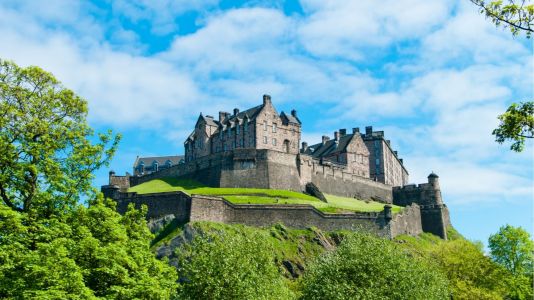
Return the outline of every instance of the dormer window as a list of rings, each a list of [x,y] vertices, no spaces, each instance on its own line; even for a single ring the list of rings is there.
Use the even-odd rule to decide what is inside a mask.
[[[154,172],[158,171],[158,169],[159,165],[157,161],[154,161],[152,165],[152,168]]]

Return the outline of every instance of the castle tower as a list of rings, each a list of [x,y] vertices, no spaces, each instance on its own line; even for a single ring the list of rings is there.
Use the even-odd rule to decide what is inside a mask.
[[[428,177],[428,182],[430,186],[430,190],[429,201],[431,204],[442,205],[443,205],[443,202],[441,194],[439,180],[439,176],[432,172]]]

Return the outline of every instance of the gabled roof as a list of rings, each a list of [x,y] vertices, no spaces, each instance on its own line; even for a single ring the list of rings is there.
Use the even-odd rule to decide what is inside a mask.
[[[152,165],[154,161],[158,163],[159,166],[163,165],[167,163],[167,161],[170,161],[172,165],[178,164],[181,160],[185,159],[183,155],[176,155],[174,156],[162,156],[144,157],[140,157],[138,156],[135,161],[133,166],[136,167],[142,162],[147,166]]]
[[[221,123],[224,123],[221,125],[227,125],[231,123],[232,127],[236,120],[242,120],[246,117],[250,120],[254,120],[263,107],[263,104],[257,106],[238,113],[237,115],[231,115]]]
[[[300,119],[299,121],[298,117],[294,116],[291,114],[289,114],[289,115],[282,111],[281,116],[281,117],[286,119],[289,123],[301,124]]]
[[[219,126],[219,122],[215,120],[214,120],[212,116],[204,116],[201,112],[200,115],[197,121],[197,123],[202,120],[208,125],[217,127]]]
[[[338,143],[333,139],[326,141],[324,145],[321,143],[309,146],[307,150],[303,153],[310,155],[315,158],[326,157],[336,153],[340,153],[345,151],[350,142],[354,136],[353,134],[348,134],[340,137]]]

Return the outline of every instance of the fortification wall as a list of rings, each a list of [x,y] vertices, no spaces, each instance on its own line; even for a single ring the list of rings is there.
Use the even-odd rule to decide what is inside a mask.
[[[386,203],[392,203],[393,199],[392,191],[392,187],[348,172],[341,166],[333,164],[323,164],[307,155],[299,156],[301,183],[312,182],[317,185],[322,192],[330,194],[361,199],[370,199]]]
[[[191,197],[182,192],[169,192],[167,193],[141,194],[133,193],[119,193],[118,197],[114,199],[117,203],[117,211],[122,214],[126,212],[129,203],[134,203],[135,207],[139,209],[142,205],[146,205],[148,209],[146,219],[154,219],[171,214],[181,222],[187,222],[189,221],[191,206]]]
[[[314,226],[322,230],[328,231],[339,230],[366,230],[382,236],[389,236],[389,230],[384,217],[383,213],[328,214],[324,214],[313,207],[309,205],[275,205],[233,204],[221,198],[192,195],[191,214],[190,221],[211,221],[228,223],[230,224],[235,223],[261,227],[273,225],[277,223],[282,223],[290,228],[305,229]]]
[[[157,178],[186,176],[210,186],[221,187],[264,188],[303,191],[306,183],[312,182],[317,185],[322,192],[340,196],[353,197],[360,199],[370,199],[386,203],[393,203],[392,187],[348,172],[342,165],[323,164],[307,155],[297,155],[263,149],[237,149],[231,152],[225,152],[203,157],[187,163],[139,177],[130,177],[130,185],[133,186]]]
[[[415,236],[423,232],[423,229],[421,219],[421,214],[420,207],[415,203],[405,207],[402,212],[395,215],[393,217],[389,224],[390,228],[390,233],[393,238],[398,235],[405,234]]]

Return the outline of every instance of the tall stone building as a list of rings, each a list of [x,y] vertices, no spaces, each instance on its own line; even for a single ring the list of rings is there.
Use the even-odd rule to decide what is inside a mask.
[[[185,158],[187,162],[215,153],[226,152],[241,148],[267,149],[292,154],[298,154],[301,135],[301,123],[294,109],[289,115],[284,112],[278,113],[272,104],[270,95],[263,95],[263,104],[241,112],[236,107],[233,111],[233,115],[227,112],[220,112],[218,121],[211,116],[200,115],[196,122],[194,131],[189,136],[184,143],[185,151]]]
[[[383,131],[373,131],[372,125],[365,128],[365,134],[362,134],[362,138],[369,151],[369,156],[370,178],[383,183],[393,186],[402,186],[408,184],[408,172],[403,164],[403,160],[398,157],[398,153],[392,149],[390,141],[385,139]]]

